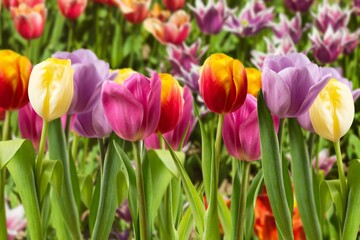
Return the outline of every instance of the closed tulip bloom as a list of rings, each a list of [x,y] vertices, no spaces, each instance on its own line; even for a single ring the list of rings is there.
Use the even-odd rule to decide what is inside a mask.
[[[314,0],[285,0],[285,4],[287,8],[294,12],[307,12],[310,8],[311,6],[314,2]]]
[[[30,102],[36,113],[42,117],[44,121],[51,121],[60,117],[68,111],[74,94],[74,71],[71,65],[71,61],[67,60],[52,58],[50,58],[34,66],[33,70],[31,73],[29,84],[29,96]]]
[[[338,141],[341,137],[345,135],[350,128],[354,118],[354,112],[355,112],[353,99],[352,94],[348,86],[340,82],[335,79],[331,79],[325,87],[319,94],[316,98],[314,102],[311,106],[309,110],[310,119],[313,127],[316,133],[322,137],[331,141],[334,142]]]
[[[0,108],[7,110],[12,110],[17,109],[22,107],[28,103],[28,87],[29,79],[32,68],[31,62],[28,58],[10,50],[0,50],[0,103]]]
[[[185,4],[185,0],[163,0],[163,2],[166,8],[170,10],[171,11],[175,11],[182,8],[184,5]]]
[[[16,7],[12,7],[10,11],[11,11],[12,18],[16,29],[21,36],[26,39],[32,39],[40,37],[42,35],[44,28],[46,19],[47,11],[44,4],[39,4],[33,7],[31,7],[23,3]]]
[[[19,109],[18,118],[18,122],[21,135],[23,138],[28,139],[32,142],[35,149],[38,149],[39,147],[41,137],[43,122],[42,118],[35,112],[30,103],[26,104],[23,108]]]
[[[103,85],[102,92],[102,102],[106,117],[116,134],[123,139],[130,141],[136,141],[144,139],[154,133],[157,128],[159,122],[161,110],[161,80],[156,72],[150,79],[139,73],[134,73],[122,84],[110,81],[106,81]]]
[[[149,8],[151,3],[151,0],[120,0],[119,5],[120,9],[124,16],[126,20],[130,22],[135,24],[143,22],[146,18],[149,12]]]
[[[248,88],[247,93],[251,94],[252,95],[256,98],[257,98],[258,93],[262,86],[261,81],[261,73],[258,69],[254,68],[245,68],[246,72],[248,84]]]
[[[208,108],[212,111],[221,114],[236,111],[245,101],[247,90],[247,78],[245,68],[241,62],[224,54],[216,53],[207,58],[202,67],[199,80],[200,94]]]
[[[69,19],[74,20],[78,18],[84,11],[87,5],[87,0],[57,0],[58,5],[63,16]]]

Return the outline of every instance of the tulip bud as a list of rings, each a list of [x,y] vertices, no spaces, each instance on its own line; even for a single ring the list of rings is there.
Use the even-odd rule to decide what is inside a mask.
[[[232,58],[224,54],[219,53],[213,54],[207,58],[202,67],[199,80],[200,93],[207,107],[212,111],[220,114],[235,111],[244,103],[247,91],[247,78],[245,69],[242,63],[238,60]]]
[[[255,68],[245,68],[246,72],[248,84],[248,88],[247,93],[251,94],[252,95],[256,98],[257,98],[258,93],[262,86],[261,81],[261,72]]]
[[[355,109],[352,95],[351,91],[348,86],[340,82],[335,79],[331,79],[325,87],[319,94],[312,105],[309,110],[310,119],[315,132],[322,137],[331,141],[334,142],[338,141],[341,137],[345,135],[350,128],[354,118]]]
[[[28,96],[28,87],[29,79],[32,67],[30,60],[26,57],[18,54],[10,50],[0,50],[0,103],[0,108],[7,110],[11,110],[20,108],[24,106],[29,101]]]
[[[57,0],[58,5],[63,16],[69,19],[74,20],[76,19],[83,13],[85,9],[87,4],[87,0]]]
[[[130,22],[135,24],[140,23],[146,18],[149,12],[149,8],[151,3],[151,0],[120,0],[119,5],[120,9],[124,16],[126,20]]]
[[[163,0],[163,2],[166,8],[170,10],[171,11],[175,11],[182,8],[184,5],[185,4],[185,0]]]
[[[32,39],[40,37],[42,34],[44,29],[47,12],[44,4],[39,4],[33,7],[31,7],[25,4],[21,4],[17,7],[12,7],[10,11],[11,11],[12,18],[16,29],[23,38],[28,39]]]
[[[30,77],[29,86],[29,96],[30,102],[36,113],[42,117],[46,121],[51,121],[60,117],[68,111],[74,94],[74,71],[71,65],[71,61],[53,58],[50,58],[36,65],[35,65]]]
[[[22,137],[28,139],[32,142],[35,149],[38,149],[39,147],[41,137],[43,122],[42,118],[35,112],[31,105],[32,104],[28,104],[23,107],[24,108],[19,109],[18,117],[18,121],[20,132]]]

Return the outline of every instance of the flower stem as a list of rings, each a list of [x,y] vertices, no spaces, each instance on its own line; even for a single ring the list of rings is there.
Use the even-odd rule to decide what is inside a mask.
[[[237,218],[237,224],[236,239],[238,240],[242,240],[244,235],[244,226],[246,209],[246,205],[248,186],[250,170],[250,162],[243,161],[243,165],[241,169],[241,178],[242,176],[241,185],[241,189],[239,205],[239,212]]]
[[[343,203],[343,211],[345,214],[345,209],[347,197],[347,185],[344,171],[343,166],[343,164],[341,155],[340,140],[337,140],[334,144],[336,155],[337,165],[338,169],[338,173],[340,181],[340,187]]]
[[[39,148],[38,155],[36,163],[36,169],[39,182],[40,184],[40,180],[42,169],[42,163],[44,155],[46,142],[48,129],[49,124],[48,122],[44,120],[43,123],[42,131]]]
[[[102,138],[98,138],[98,142],[100,154],[101,162],[101,169],[102,169],[104,164],[105,158],[105,148],[104,143]]]
[[[147,229],[146,208],[145,196],[144,187],[143,176],[142,167],[140,153],[140,148],[139,150],[138,142],[134,142],[132,143],[133,147],[133,151],[136,165],[136,177],[137,189],[139,212],[139,219],[140,239],[143,240],[147,240]]]

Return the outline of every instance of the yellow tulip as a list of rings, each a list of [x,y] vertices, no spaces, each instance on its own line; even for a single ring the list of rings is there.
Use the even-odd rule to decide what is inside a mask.
[[[39,115],[46,121],[51,121],[64,115],[68,110],[72,101],[74,93],[74,82],[73,78],[74,72],[70,60],[63,60],[54,58],[50,58],[38,64],[34,67],[30,76],[29,85],[29,99],[32,106],[38,115]]]
[[[258,69],[254,68],[245,68],[247,76],[248,83],[248,87],[247,92],[257,98],[258,93],[262,86],[261,77],[262,76],[260,71]]]
[[[319,94],[312,105],[309,110],[310,119],[315,132],[324,138],[334,142],[338,141],[341,137],[345,135],[350,128],[353,121],[355,112],[353,99],[351,91],[348,86],[340,82],[335,79],[331,79],[324,88]]]

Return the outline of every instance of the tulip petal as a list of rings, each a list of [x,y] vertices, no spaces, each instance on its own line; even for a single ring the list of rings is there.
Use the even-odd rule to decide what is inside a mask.
[[[239,158],[242,154],[241,150],[242,148],[238,134],[239,134],[239,124],[235,124],[235,118],[237,117],[233,116],[237,113],[226,113],[224,119],[223,128],[222,133],[224,144],[229,154],[233,155],[234,157]]]
[[[240,143],[244,152],[244,160],[251,161],[257,160],[260,159],[261,155],[260,144],[260,135],[258,122],[257,117],[257,111],[253,111],[252,113],[241,125],[238,132],[239,136]]]

